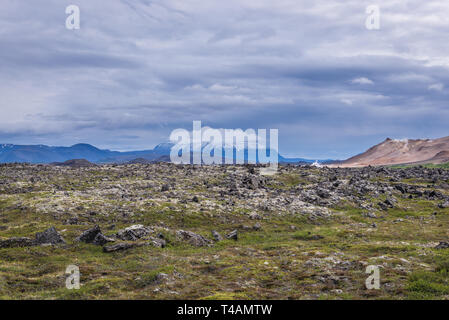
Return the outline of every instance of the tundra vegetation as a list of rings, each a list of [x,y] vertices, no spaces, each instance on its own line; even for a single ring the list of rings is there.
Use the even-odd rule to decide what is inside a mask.
[[[321,168],[310,166],[280,166],[277,175],[263,176],[258,174],[260,167],[247,165],[201,166],[156,163],[148,164],[77,166],[6,164],[0,165],[0,298],[5,299],[447,299],[449,295],[449,169],[443,167],[411,167]],[[370,265],[378,265],[380,270],[380,290],[369,290],[365,287],[366,269]],[[80,271],[80,289],[66,289],[66,268],[70,265],[78,266]]]

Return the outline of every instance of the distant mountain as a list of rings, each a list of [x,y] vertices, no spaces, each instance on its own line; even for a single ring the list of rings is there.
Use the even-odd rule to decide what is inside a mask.
[[[99,149],[89,144],[78,144],[68,147],[55,147],[43,145],[24,145],[2,144],[0,147],[0,162],[3,163],[22,162],[37,163],[43,163],[62,162],[73,159],[84,159],[88,161],[97,163],[106,162],[123,162],[146,155],[151,156],[153,150],[129,152],[122,152]]]
[[[365,152],[345,160],[334,166],[347,167],[359,167],[371,165],[373,166],[378,165],[409,164],[428,164],[426,163],[439,164],[449,162],[449,136],[437,139],[405,139],[397,140],[388,138],[384,141],[372,147]]]
[[[77,144],[70,147],[52,147],[44,145],[20,145],[4,144],[0,146],[0,162],[6,163],[17,162],[43,163],[62,162],[72,159],[80,159],[82,158],[92,162],[97,162],[106,157],[112,157],[121,153],[105,150],[101,150],[89,144]]]
[[[166,162],[170,161],[170,151],[173,146],[173,143],[161,143],[153,149],[149,150],[123,152],[100,149],[88,144],[78,144],[68,147],[55,147],[43,145],[26,145],[0,144],[0,163],[26,162],[31,163],[62,163],[68,160],[77,159],[84,159],[90,162],[97,163],[144,163],[157,161]],[[278,155],[279,163],[286,163],[307,164],[315,162],[314,160],[299,158],[286,158]],[[253,161],[259,162],[258,157],[252,158],[253,150],[243,149],[243,161],[247,162],[249,158]],[[232,155],[234,162],[238,156],[235,147],[232,150],[227,148],[228,154],[234,153]],[[226,147],[224,148],[222,156],[224,160]],[[207,148],[207,143],[202,146],[202,149]],[[191,159],[193,153],[191,148]]]

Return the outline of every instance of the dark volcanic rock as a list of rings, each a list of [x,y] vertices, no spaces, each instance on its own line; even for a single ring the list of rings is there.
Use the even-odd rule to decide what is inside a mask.
[[[316,192],[319,197],[322,198],[329,198],[330,196],[330,194],[328,190],[322,188],[318,188]]]
[[[31,246],[35,245],[35,243],[32,239],[25,237],[14,237],[5,240],[1,240],[0,243],[0,248],[4,248],[23,247]]]
[[[259,181],[257,177],[252,175],[250,176],[244,177],[243,181],[242,181],[244,186],[249,189],[257,189],[259,186]]]
[[[449,208],[449,201],[446,201],[446,202],[438,204],[438,207],[443,209],[444,208]]]
[[[251,213],[249,216],[250,219],[254,220],[258,220],[262,219],[260,215],[256,213]]]
[[[449,248],[449,242],[445,242],[444,241],[440,242],[436,247],[435,245],[435,249],[445,249]]]
[[[45,231],[36,233],[36,238],[35,242],[38,244],[64,244],[66,243],[62,236],[56,230],[54,227],[51,227],[46,230]]]
[[[216,232],[218,231],[213,230],[212,232],[212,236],[214,239],[214,240],[218,242],[218,241],[222,241],[223,239],[223,238],[220,233]]]
[[[388,209],[388,205],[387,205],[383,202],[378,202],[379,207],[383,210],[387,211]]]
[[[87,243],[92,243],[96,237],[97,235],[101,233],[100,227],[97,225],[94,226],[94,227],[83,232],[80,236],[75,239],[78,241],[79,241]]]
[[[151,243],[154,247],[165,248],[166,244],[166,241],[164,239],[160,238],[151,237],[150,240]]]
[[[384,203],[390,208],[394,208],[395,203],[394,205],[395,200],[391,198],[389,198],[385,200]]]
[[[183,241],[190,243],[190,244],[198,247],[211,245],[210,244],[210,240],[208,240],[202,236],[197,234],[190,231],[179,230],[176,233],[178,240]]]
[[[135,241],[142,238],[148,236],[151,232],[152,234],[153,230],[149,228],[142,225],[134,225],[127,228],[120,230],[117,234],[117,238],[122,240]]]
[[[238,239],[238,232],[237,230],[233,230],[233,231],[229,233],[226,237],[228,239],[232,239],[237,241]]]
[[[92,243],[93,244],[102,246],[110,242],[114,242],[115,240],[111,238],[107,237],[101,233],[97,233],[97,234],[93,240]]]
[[[108,246],[104,246],[103,248],[103,252],[108,253],[113,252],[130,249],[131,248],[142,246],[145,245],[142,243],[119,243],[117,244]]]

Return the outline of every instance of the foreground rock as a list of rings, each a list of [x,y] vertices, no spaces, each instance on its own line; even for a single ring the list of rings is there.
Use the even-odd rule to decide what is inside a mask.
[[[46,230],[45,231],[36,233],[36,236],[35,243],[40,245],[45,244],[53,244],[51,245],[60,244],[64,244],[66,243],[62,236],[60,234],[54,227],[51,227]]]
[[[136,247],[144,246],[146,244],[144,243],[120,243],[115,245],[105,246],[103,248],[103,252],[108,253],[125,250],[130,249]]]
[[[155,247],[164,248],[166,247],[166,241],[164,239],[160,238],[151,237],[150,239],[150,243]]]
[[[92,243],[98,234],[102,232],[101,231],[100,226],[96,225],[94,227],[83,232],[80,236],[76,238],[76,242],[77,241],[88,243]]]
[[[60,234],[54,227],[50,227],[44,231],[36,233],[35,238],[36,239],[32,239],[27,237],[14,237],[4,240],[0,240],[0,248],[29,247],[27,246],[43,245],[52,244],[50,245],[65,244],[66,242]]]
[[[31,246],[35,245],[34,239],[33,241],[32,239],[25,237],[14,237],[9,239],[3,240],[0,241],[0,248],[4,248],[23,247]]]
[[[117,238],[122,240],[129,241],[135,241],[143,238],[147,236],[151,233],[153,232],[153,230],[149,228],[142,225],[134,225],[119,231],[117,234]]]
[[[92,244],[97,245],[103,246],[104,245],[108,243],[116,241],[113,239],[102,234],[103,233],[98,233],[92,242]]]
[[[238,231],[236,230],[234,230],[227,235],[226,236],[227,239],[238,240]]]
[[[214,240],[218,242],[218,241],[222,241],[223,240],[223,236],[222,238],[221,234],[214,230],[213,232],[212,230],[212,236],[214,239]]]
[[[106,236],[101,233],[101,228],[97,225],[94,226],[94,227],[83,232],[80,236],[76,238],[76,242],[77,241],[94,244],[95,245],[105,245],[106,243],[113,242],[116,240],[114,239]]]
[[[195,246],[199,247],[204,246],[208,246],[212,243],[207,239],[202,236],[197,234],[190,231],[189,231],[180,230],[176,232],[177,239],[181,241],[187,242],[192,245]]]
[[[434,247],[437,249],[445,249],[449,248],[449,242],[443,242],[445,241],[441,242],[436,246]]]

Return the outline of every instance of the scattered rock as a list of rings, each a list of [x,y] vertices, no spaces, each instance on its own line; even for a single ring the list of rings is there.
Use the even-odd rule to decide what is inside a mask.
[[[387,198],[384,202],[385,205],[389,208],[394,208],[395,202],[396,202],[395,199],[391,198]]]
[[[435,245],[435,249],[445,249],[449,248],[449,242],[441,241],[436,247]]]
[[[168,280],[169,277],[168,274],[162,273],[158,273],[155,278],[153,283],[158,284],[159,284],[167,280]]]
[[[77,241],[88,243],[92,243],[98,234],[101,233],[100,227],[97,225],[94,226],[94,227],[87,230],[83,232],[80,236],[76,238],[76,242]]]
[[[366,217],[373,218],[373,219],[377,218],[376,214],[373,212],[369,212],[362,214]]]
[[[223,240],[223,236],[222,238],[221,234],[214,230],[213,232],[212,230],[212,236],[214,239],[214,240],[218,242],[218,241],[222,241]]]
[[[238,239],[238,231],[236,230],[234,230],[227,235],[226,236],[227,239],[232,239],[237,241]]]
[[[178,230],[176,233],[178,240],[187,242],[194,246],[200,247],[203,246],[208,246],[211,242],[202,236],[197,234],[190,231]]]
[[[142,225],[133,225],[131,226],[121,230],[117,232],[117,238],[122,240],[129,241],[135,241],[147,236],[151,233],[153,232],[153,230]]]
[[[443,209],[444,208],[449,208],[449,201],[445,201],[447,202],[441,203],[439,204],[438,207]]]
[[[62,236],[56,230],[54,227],[51,227],[46,230],[45,231],[36,233],[36,237],[35,242],[38,244],[64,244],[66,243]]]
[[[119,251],[141,246],[146,245],[142,243],[119,243],[117,244],[108,246],[104,246],[103,248],[103,252],[107,253]]]
[[[260,220],[261,218],[261,216],[259,214],[255,213],[251,213],[249,216],[250,219],[255,220]]]
[[[4,240],[1,240],[0,243],[0,248],[4,248],[23,247],[31,246],[35,245],[34,239],[33,241],[32,239],[25,237],[15,237]]]
[[[103,246],[104,245],[110,242],[114,242],[116,240],[112,238],[106,236],[101,233],[98,233],[95,237],[93,241],[92,240],[92,244],[97,245]]]
[[[242,182],[243,184],[246,188],[255,190],[256,189],[259,187],[259,182],[256,176],[255,176],[252,175],[244,177],[244,178]]]
[[[77,225],[81,224],[81,223],[77,217],[72,217],[64,221],[64,224],[69,225]]]
[[[151,237],[150,240],[151,244],[155,247],[164,248],[166,247],[166,241],[164,239],[160,238]]]
[[[328,190],[321,188],[320,188],[316,190],[316,194],[321,198],[329,198],[330,196],[330,192]]]

